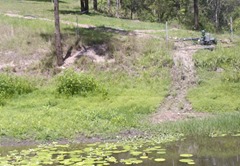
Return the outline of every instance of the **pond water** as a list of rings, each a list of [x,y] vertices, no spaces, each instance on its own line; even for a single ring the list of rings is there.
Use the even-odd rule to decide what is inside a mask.
[[[84,145],[59,145],[55,143],[48,145],[44,145],[33,148],[26,147],[10,148],[0,148],[1,157],[0,158],[0,165],[32,165],[30,166],[39,165],[85,165],[89,166],[92,165],[101,166],[105,165],[118,166],[128,165],[151,166],[185,166],[189,165],[206,166],[240,166],[240,136],[227,136],[225,137],[219,137],[211,138],[207,137],[201,138],[189,138],[174,142],[167,143],[163,145],[151,140],[152,141],[123,142],[125,143],[106,143],[104,144],[100,143]]]

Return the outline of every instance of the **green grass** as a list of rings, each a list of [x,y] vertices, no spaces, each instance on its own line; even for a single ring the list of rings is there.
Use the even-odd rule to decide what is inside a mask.
[[[106,17],[103,15],[96,13],[92,11],[92,14],[86,15],[81,15],[79,14],[80,8],[79,1],[77,0],[64,0],[60,4],[60,18],[63,20],[67,21],[76,22],[76,16],[78,16],[79,24],[88,24],[96,26],[110,26],[116,28],[121,28],[126,30],[143,29],[164,29],[164,25],[162,24],[145,22],[129,20],[124,20],[111,17]],[[1,0],[0,3],[0,13],[13,13],[23,15],[29,15],[37,17],[41,17],[48,18],[53,20],[53,5],[50,0],[48,1],[26,0],[19,1],[17,0],[8,0],[10,1]]]
[[[156,92],[151,88],[142,89],[141,87],[121,89],[117,84],[108,86],[109,90],[109,96],[95,95],[90,95],[86,97],[75,96],[71,97],[65,97],[62,95],[57,94],[54,88],[50,88],[37,90],[30,94],[23,95],[13,98],[6,103],[6,105],[0,108],[1,113],[0,118],[1,122],[0,127],[0,135],[10,137],[25,139],[29,138],[43,140],[75,137],[79,134],[90,135],[106,135],[119,132],[126,129],[136,128],[141,125],[140,122],[142,118],[154,111],[167,93],[168,82],[160,82],[156,84],[161,88],[158,88],[158,92]]]
[[[39,82],[38,89],[29,94],[15,95],[11,98],[6,100],[0,108],[0,137],[10,137],[23,139],[52,140],[63,138],[74,138],[82,134],[88,136],[99,135],[104,137],[115,134],[127,129],[137,129],[150,132],[160,136],[167,134],[174,135],[184,134],[189,135],[208,135],[212,133],[235,132],[240,127],[239,120],[240,103],[238,99],[240,94],[239,71],[239,47],[225,49],[220,46],[214,51],[199,51],[194,58],[197,66],[199,77],[199,85],[190,90],[188,97],[196,111],[211,112],[221,115],[203,120],[197,120],[163,124],[154,126],[144,123],[148,116],[155,111],[167,94],[170,84],[170,74],[169,70],[173,64],[169,50],[165,48],[165,44],[162,40],[139,38],[101,31],[102,30],[79,29],[80,38],[75,35],[75,26],[62,24],[61,28],[63,36],[64,52],[79,39],[79,43],[75,47],[83,45],[107,44],[109,48],[108,52],[115,61],[114,63],[96,64],[86,57],[79,59],[72,67],[92,76],[107,90],[107,96],[100,93],[91,93],[83,97],[77,95],[69,96],[57,94],[55,78]],[[34,67],[41,71],[48,71],[53,70],[53,53],[51,53],[54,30],[54,23],[37,20],[28,20],[8,17],[0,14],[0,31],[2,35],[0,39],[0,48],[1,52],[13,51],[21,58],[37,53],[45,58],[41,60],[41,64]],[[0,13],[12,12],[23,15],[30,15],[53,19],[52,4],[48,2],[41,2],[30,0],[12,0],[6,1],[0,0]],[[143,29],[163,30],[164,26],[160,24],[117,19],[93,13],[89,15],[78,15],[79,24],[91,24],[97,26],[111,26],[128,30]],[[61,10],[66,12],[61,14],[61,20],[76,22],[76,15],[70,13],[76,13],[79,9],[79,0],[64,1],[60,5]],[[199,37],[200,33],[183,30],[171,30],[168,35],[172,37]],[[165,31],[152,33],[156,36],[165,37]],[[223,74],[215,71],[220,68],[224,69]],[[45,56],[47,52],[50,56]]]
[[[11,99],[6,100],[5,105],[0,107],[0,137],[10,137],[24,139],[49,140],[54,140],[62,138],[73,138],[83,134],[88,136],[97,135],[105,136],[117,133],[121,131],[133,128],[140,128],[142,120],[154,111],[168,93],[170,83],[169,72],[169,68],[172,64],[170,53],[165,47],[165,44],[158,40],[152,39],[138,39],[131,37],[113,34],[99,31],[80,29],[80,34],[81,38],[80,43],[85,45],[106,44],[110,47],[109,51],[115,60],[115,63],[105,64],[96,64],[89,60],[86,62],[80,58],[73,67],[93,76],[108,92],[107,96],[95,93],[82,97],[77,95],[69,97],[57,93],[57,86],[54,78],[48,82],[42,81],[37,85],[38,89],[31,93],[27,94],[13,96]],[[16,44],[5,49],[12,50],[19,53],[19,58],[23,58],[23,55],[18,52],[18,49],[27,47],[27,41],[35,40],[37,44],[31,45],[30,51],[41,47],[51,50],[53,27],[52,23],[36,20],[26,20],[14,18],[9,18],[1,15],[0,23],[7,26],[7,28],[12,27],[15,33],[14,37],[9,39],[9,42],[13,40],[24,43],[24,46]],[[75,34],[73,26],[62,26],[64,49],[68,48],[78,39]],[[45,58],[41,62],[46,64],[42,66],[44,70],[51,70],[52,64],[46,68],[48,62]],[[24,53],[24,55],[31,55],[31,51]],[[1,42],[7,45],[6,40]],[[25,38],[20,37],[30,35]]]
[[[0,33],[3,34],[0,39],[0,51],[6,53],[13,54],[13,56],[6,57],[7,61],[11,62],[20,63],[22,60],[23,55],[25,60],[32,62],[44,58],[42,61],[45,67],[48,66],[53,67],[52,59],[54,44],[53,46],[54,36],[54,25],[52,22],[48,22],[40,20],[29,20],[9,17],[0,15]],[[65,55],[70,46],[75,46],[76,41],[79,40],[78,45],[85,45],[89,46],[97,44],[107,44],[110,48],[114,38],[118,38],[118,34],[104,32],[100,30],[79,29],[79,33],[80,37],[76,36],[76,27],[69,25],[62,25],[61,28],[63,39],[62,38],[64,54]],[[45,57],[46,53],[50,55],[50,57]]]
[[[34,54],[41,54],[41,52],[44,52],[49,51],[49,47],[51,44],[51,40],[47,41],[44,39],[42,35],[45,34],[53,33],[54,28],[52,24],[48,22],[39,21],[33,20],[27,20],[14,18],[10,18],[5,16],[0,15],[0,31],[3,35],[1,37],[0,41],[1,45],[0,46],[0,50],[5,52],[10,51],[12,51],[20,56],[22,55],[29,56],[33,55]]]
[[[199,85],[195,88],[190,91],[188,97],[193,105],[194,109],[198,111],[209,112],[225,112],[240,111],[240,103],[239,98],[240,90],[239,71],[240,63],[239,58],[240,60],[239,53],[239,47],[237,46],[230,48],[223,48],[220,46],[214,51],[199,51],[195,56],[196,65],[198,70],[199,78]],[[223,72],[217,72],[221,70]]]
[[[173,28],[173,30],[170,26],[168,33],[168,36],[174,40],[177,40],[179,38],[197,38],[199,37],[200,39],[201,35],[200,30],[199,32],[190,30],[181,29],[177,29]],[[163,31],[159,32],[152,32],[149,34],[153,34],[155,36],[159,37],[166,38],[166,31]]]
[[[212,115],[203,119],[196,119],[184,121],[173,122],[169,122],[164,124],[158,125],[153,126],[143,125],[144,129],[148,131],[149,130],[157,136],[168,135],[184,134],[186,136],[199,137],[208,136],[212,137],[221,136],[222,134],[231,135],[235,134],[240,132],[240,120],[239,122],[240,116],[240,112],[229,112],[227,113],[220,113]]]

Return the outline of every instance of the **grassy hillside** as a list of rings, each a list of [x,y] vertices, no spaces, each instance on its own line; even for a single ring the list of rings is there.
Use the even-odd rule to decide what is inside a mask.
[[[115,18],[107,17],[104,16],[94,12],[95,11],[91,11],[91,14],[87,15],[81,15],[80,12],[80,2],[77,0],[62,0],[60,3],[60,18],[65,21],[76,22],[76,21],[78,17],[79,24],[88,24],[96,26],[108,26],[116,28],[121,28],[126,30],[143,29],[164,29],[164,25],[156,23],[149,23],[137,21],[129,20],[124,20]],[[51,2],[51,0],[47,1],[37,0],[11,0],[7,1],[1,0],[0,3],[0,13],[12,13],[26,16],[30,16],[38,18],[38,17],[45,18],[54,19],[53,10],[53,5]]]
[[[199,111],[216,112],[214,113],[223,112],[227,112],[240,111],[240,102],[239,98],[240,90],[240,60],[238,42],[236,45],[232,47],[228,48],[224,48],[220,45],[215,51],[199,51],[195,56],[195,62],[198,70],[199,78],[199,85],[195,88],[191,90],[189,94],[189,98],[192,103],[194,108]]]
[[[100,88],[100,91],[88,93],[83,96],[78,94],[72,96],[57,93],[58,83],[58,75],[54,76],[58,71],[54,67],[54,53],[52,53],[53,33],[53,23],[39,20],[28,20],[8,17],[1,15],[0,24],[1,33],[6,30],[6,34],[1,40],[1,53],[7,63],[16,58],[21,61],[28,59],[34,61],[28,68],[20,70],[17,66],[1,69],[7,74],[1,74],[0,80],[1,98],[0,133],[1,137],[8,137],[26,139],[36,139],[41,140],[76,137],[81,134],[89,136],[96,135],[107,135],[134,128],[140,128],[142,120],[155,110],[167,94],[170,83],[169,67],[171,67],[172,62],[169,50],[165,48],[165,43],[157,39],[145,38],[141,38],[119,34],[114,32],[106,32],[101,30],[79,29],[80,37],[76,36],[75,27],[70,25],[62,25],[62,29],[64,48],[64,52],[79,39],[80,41],[75,47],[99,45],[105,44],[108,48],[108,56],[115,61],[111,63],[96,63],[87,57],[83,57],[76,61],[72,67],[77,71],[94,79],[96,83]],[[32,90],[25,93],[24,87],[29,84],[33,86]],[[19,76],[13,76],[16,69],[20,71]],[[10,51],[13,53],[12,57],[5,54]],[[22,78],[24,75],[28,75],[28,79]],[[37,53],[40,56],[33,56]],[[127,21],[122,20],[127,25]],[[68,83],[69,79],[64,81]],[[16,84],[20,86],[13,86]]]
[[[82,56],[71,65],[72,79],[55,67],[54,41],[54,29],[52,7],[51,1],[23,0],[10,0],[6,1],[0,0],[0,54],[1,58],[0,69],[0,137],[45,140],[54,140],[62,138],[75,138],[80,135],[90,136],[97,135],[103,136],[116,135],[123,131],[134,129],[154,133],[159,137],[169,134],[173,135],[183,133],[191,135],[204,134],[208,135],[215,132],[236,132],[239,127],[239,112],[240,104],[238,99],[240,92],[239,59],[238,52],[240,51],[237,44],[229,49],[218,46],[216,50],[212,51],[201,50],[194,56],[199,78],[198,85],[189,92],[188,98],[191,102],[195,110],[205,112],[214,112],[217,116],[202,120],[193,120],[154,125],[148,122],[148,118],[156,109],[168,94],[171,83],[170,70],[173,65],[172,56],[172,47],[167,47],[163,39],[165,35],[165,31],[151,31],[147,34],[137,35],[129,35],[129,30],[143,29],[154,30],[163,30],[165,26],[153,23],[125,20],[107,17],[93,13],[89,15],[78,15],[79,7],[79,0],[63,0],[60,6],[62,20],[76,22],[76,14],[80,24],[89,24],[101,27],[97,29],[76,28],[73,24],[61,24],[63,40],[64,56],[72,45],[74,51],[88,47],[103,46],[107,48],[102,56],[111,62],[97,63],[87,56]],[[168,33],[172,40],[182,37],[200,37],[198,32],[181,29],[173,29]],[[10,13],[39,18],[47,18],[51,20],[27,19],[7,16],[3,13]],[[74,92],[82,88],[84,93],[65,94],[65,92],[72,88]],[[110,26],[114,28],[122,28],[127,31],[108,30],[100,26]],[[62,74],[63,82],[59,92],[59,78]],[[89,81],[82,81],[82,77]],[[221,115],[226,112],[230,113]]]

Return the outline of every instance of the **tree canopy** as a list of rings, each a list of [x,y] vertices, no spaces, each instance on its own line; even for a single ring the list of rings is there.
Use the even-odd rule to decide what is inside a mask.
[[[137,19],[145,21],[160,22],[172,21],[176,21],[192,29],[206,29],[210,31],[217,31],[226,29],[232,16],[234,21],[239,20],[240,12],[240,0],[103,0],[97,2],[99,11],[107,14],[111,16],[115,16],[123,18],[133,19]],[[92,1],[95,3],[97,1]]]

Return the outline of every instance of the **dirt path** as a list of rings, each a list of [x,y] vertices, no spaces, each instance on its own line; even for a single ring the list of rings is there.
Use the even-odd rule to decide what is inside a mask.
[[[176,121],[178,120],[206,116],[206,113],[198,113],[193,111],[192,107],[190,103],[187,99],[187,93],[190,88],[195,86],[197,80],[196,73],[192,56],[197,50],[202,49],[202,46],[190,45],[186,43],[180,42],[175,42],[175,49],[173,53],[173,57],[174,65],[171,71],[172,83],[169,95],[161,105],[158,110],[158,112],[154,114],[151,118],[152,122],[157,123],[168,121]]]
[[[36,17],[31,15],[22,15],[10,13],[4,13],[6,14],[2,14],[5,16],[17,18],[19,18],[31,20],[40,20],[49,22],[53,22],[55,21],[47,18]],[[83,28],[95,28],[96,26],[84,24],[78,24],[75,22],[65,21],[61,20],[61,22],[62,24],[71,25],[77,26]]]

